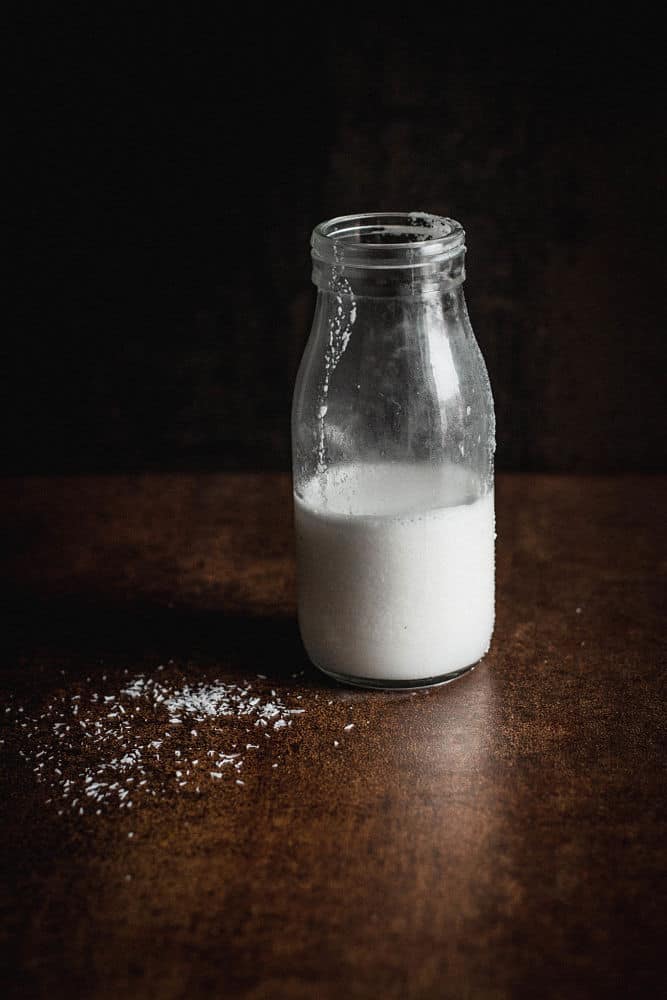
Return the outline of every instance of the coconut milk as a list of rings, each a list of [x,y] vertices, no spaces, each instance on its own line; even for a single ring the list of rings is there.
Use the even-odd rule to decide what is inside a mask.
[[[315,664],[327,672],[363,682],[408,684],[443,679],[476,663],[488,650],[494,623],[494,492],[482,496],[471,474],[457,466],[428,467],[400,462],[336,466],[311,479],[295,496],[299,621],[305,648]]]

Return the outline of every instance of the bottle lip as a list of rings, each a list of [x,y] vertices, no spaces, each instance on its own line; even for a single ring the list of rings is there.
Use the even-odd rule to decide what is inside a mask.
[[[424,212],[403,212],[362,213],[337,217],[321,223],[314,228],[311,239],[312,258],[321,262],[346,268],[391,268],[428,266],[448,260],[465,249],[465,232],[460,223],[453,219]]]

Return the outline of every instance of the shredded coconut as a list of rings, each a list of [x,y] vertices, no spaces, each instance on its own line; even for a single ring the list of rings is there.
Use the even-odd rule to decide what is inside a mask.
[[[126,810],[169,794],[200,794],[200,784],[192,790],[188,777],[195,768],[198,779],[217,783],[231,778],[238,787],[246,784],[239,776],[247,753],[269,753],[273,743],[239,742],[239,735],[269,726],[279,732],[292,725],[291,715],[303,715],[305,708],[292,709],[275,689],[268,695],[249,684],[222,681],[183,683],[182,678],[169,681],[164,673],[152,675],[142,673],[129,680],[125,677],[111,690],[113,679],[103,675],[104,691],[95,691],[91,677],[74,692],[63,689],[50,697],[40,713],[32,714],[22,706],[6,706],[5,721],[15,723],[20,757],[33,768],[37,782],[45,785],[49,795],[46,803],[55,803],[61,816],[66,808],[80,815],[115,808]],[[197,767],[203,757],[209,765],[205,770]],[[169,747],[172,756],[159,755]]]

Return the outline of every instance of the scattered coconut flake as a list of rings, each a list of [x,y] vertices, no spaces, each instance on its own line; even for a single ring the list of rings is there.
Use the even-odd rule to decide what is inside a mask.
[[[230,775],[237,784],[245,784],[238,776],[247,751],[261,750],[260,745],[239,740],[240,733],[252,732],[248,725],[285,729],[292,724],[292,714],[303,714],[304,708],[293,709],[274,688],[269,697],[255,691],[249,682],[168,680],[161,664],[155,674],[141,673],[129,679],[125,670],[121,682],[114,684],[113,675],[91,678],[51,695],[34,715],[21,705],[6,705],[4,716],[22,759],[33,769],[37,782],[47,787],[46,804],[55,804],[59,816],[69,811],[80,816],[89,811],[97,815],[113,807],[128,811],[153,799],[175,793],[188,794],[190,772],[205,755],[210,761],[208,773],[212,784]],[[174,754],[160,757],[166,741]],[[171,771],[168,760],[176,762],[177,770]],[[273,744],[263,743],[265,754]],[[167,781],[170,772],[177,780]]]

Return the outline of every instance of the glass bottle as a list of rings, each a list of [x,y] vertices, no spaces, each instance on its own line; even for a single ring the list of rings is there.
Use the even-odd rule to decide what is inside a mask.
[[[315,666],[342,682],[371,687],[414,687],[446,682],[469,670],[488,651],[494,624],[495,549],[493,460],[496,440],[493,401],[486,368],[469,320],[463,292],[465,233],[457,221],[422,213],[348,215],[317,225],[312,235],[313,280],[318,290],[313,326],[297,375],[292,412],[292,432],[299,624],[304,645]]]

